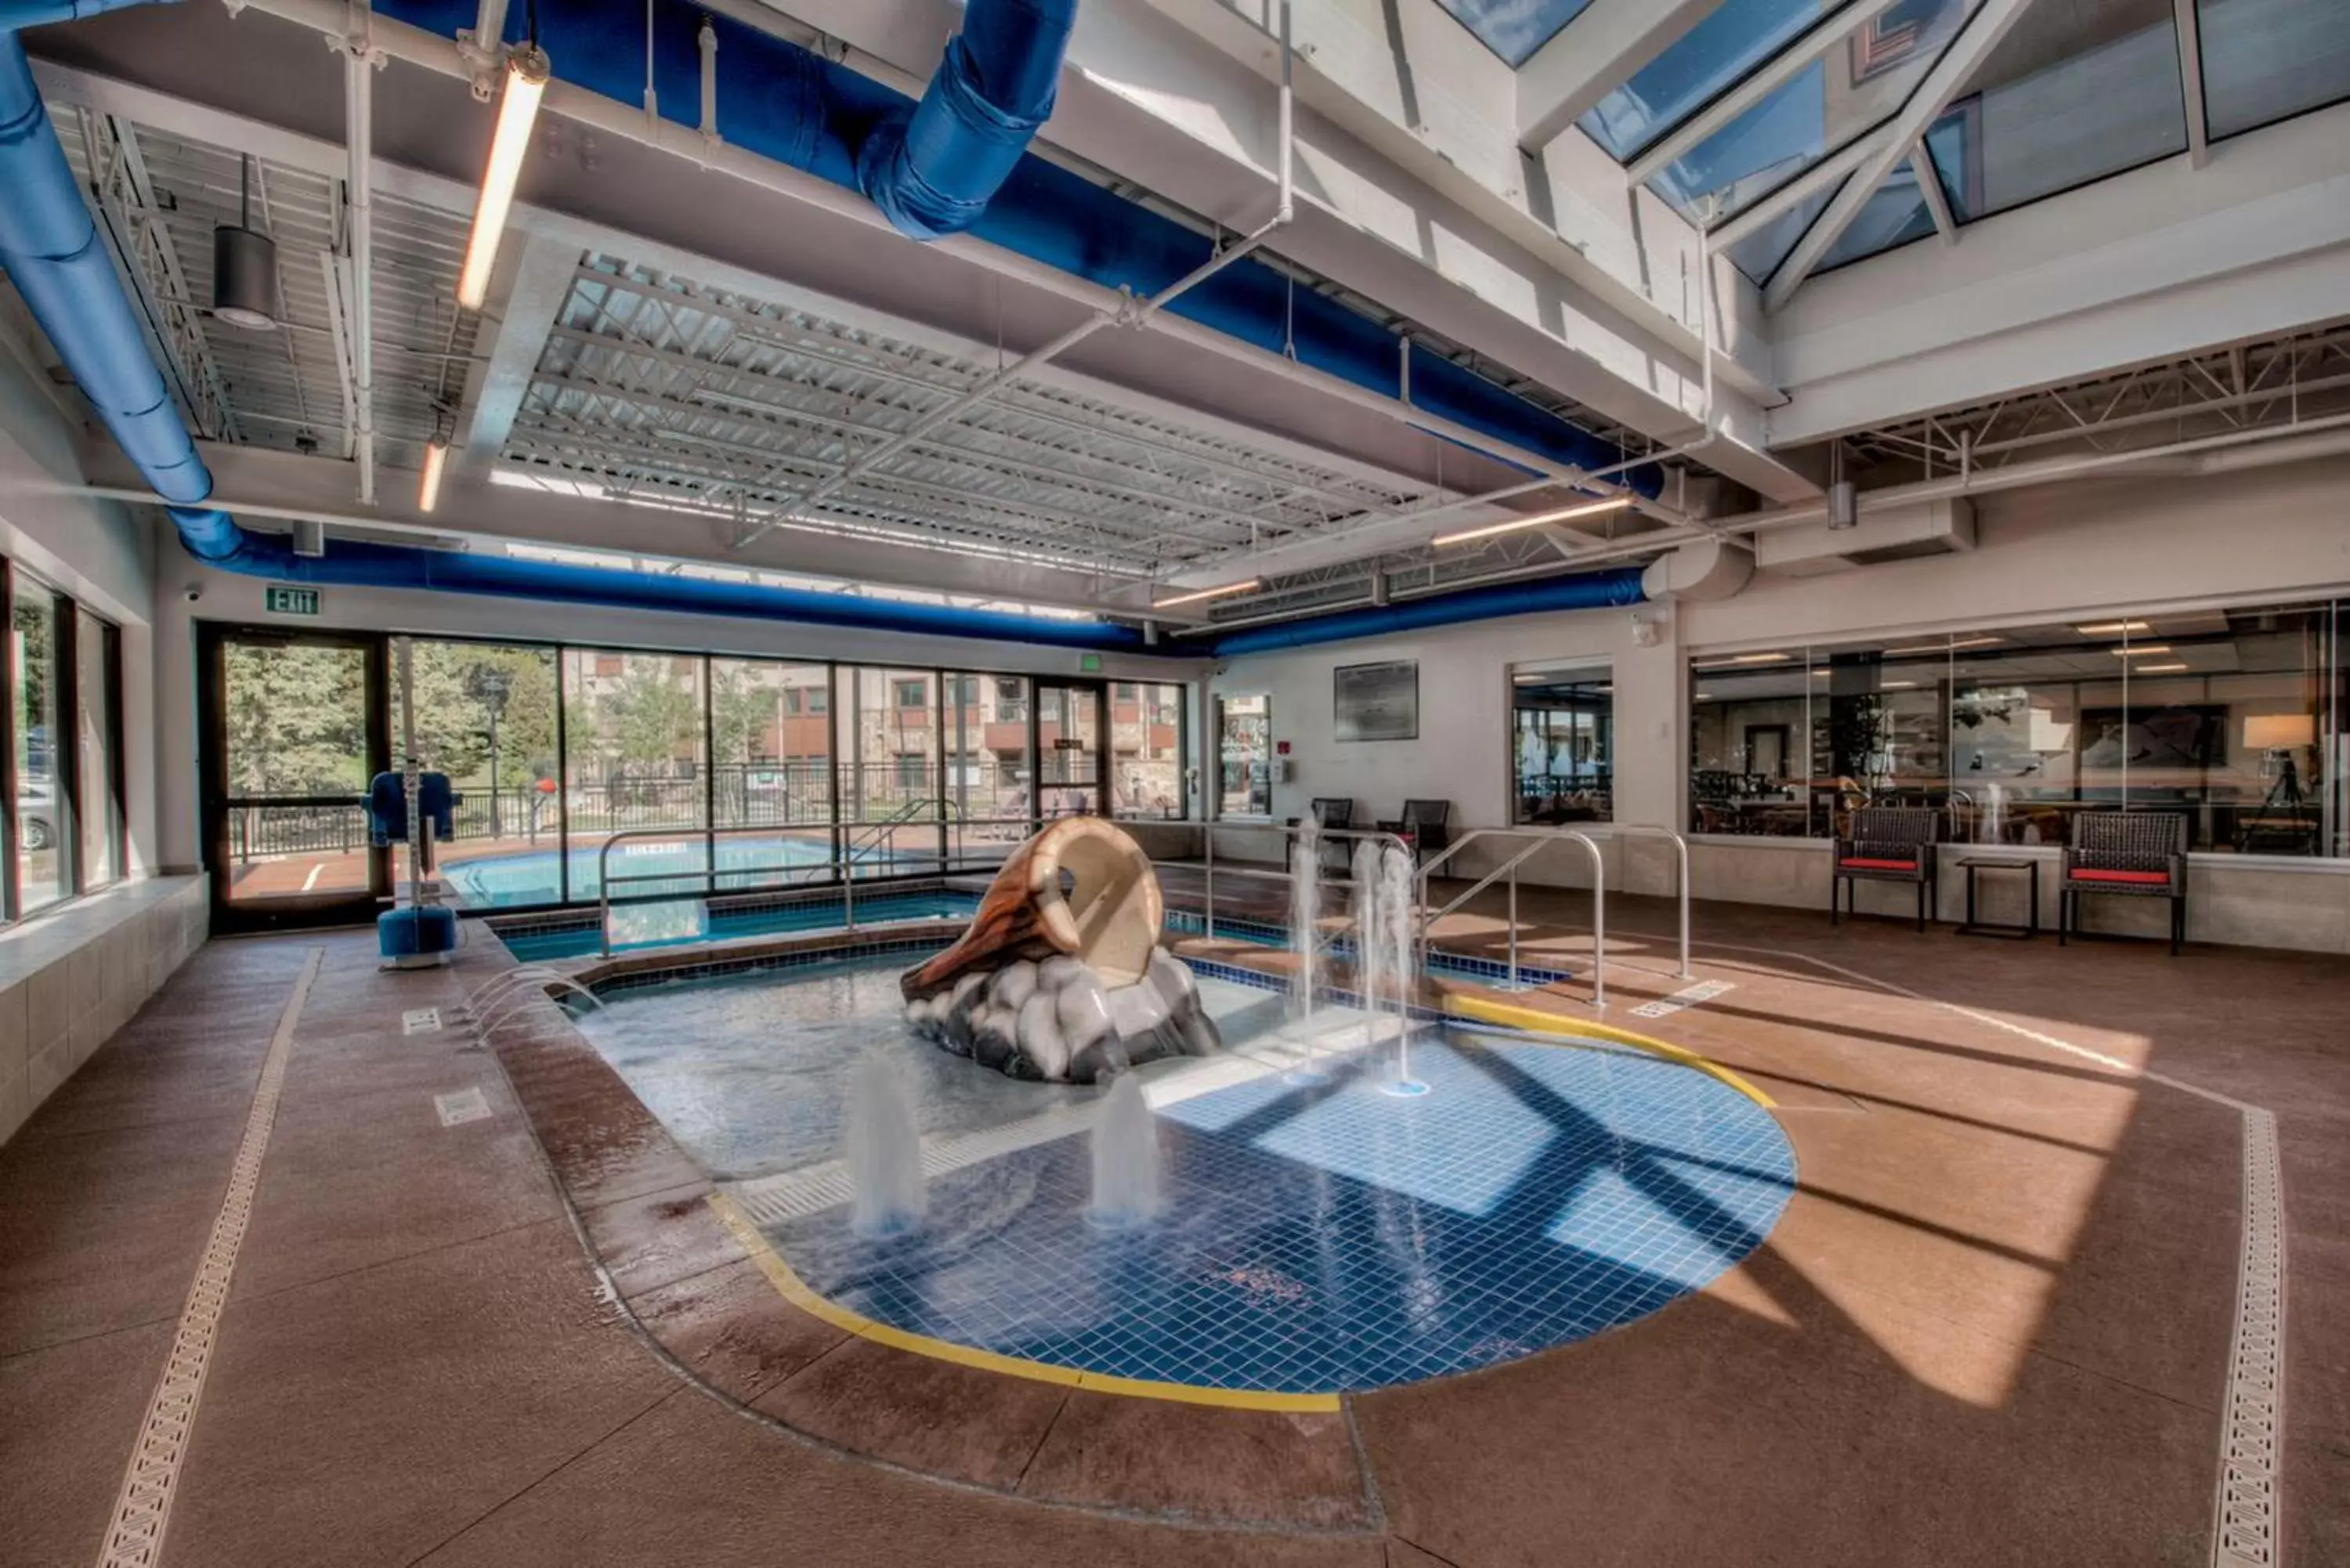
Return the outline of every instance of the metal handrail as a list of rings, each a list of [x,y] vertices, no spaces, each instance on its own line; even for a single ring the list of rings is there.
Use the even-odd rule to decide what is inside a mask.
[[[1582,844],[1590,859],[1594,876],[1594,1008],[1602,1012],[1606,1008],[1605,972],[1605,860],[1596,841],[1581,831],[1545,828],[1496,827],[1471,829],[1419,868],[1420,903],[1423,914],[1419,929],[1424,963],[1429,930],[1437,920],[1452,912],[1498,879],[1506,878],[1509,981],[1513,989],[1519,981],[1517,898],[1517,868],[1551,844],[1571,840]],[[1439,911],[1429,911],[1429,879],[1433,871],[1471,843],[1491,838],[1519,838],[1534,840]]]
[[[1217,831],[1270,832],[1281,835],[1285,842],[1307,831],[1305,824],[1184,818],[1180,819],[1148,819],[1151,827],[1198,830],[1203,832],[1204,938],[1214,939],[1216,866],[1214,846]],[[1379,829],[1330,828],[1315,826],[1312,831],[1321,839],[1376,839],[1409,852],[1410,845],[1399,833]],[[1285,879],[1292,874],[1286,869],[1272,871],[1240,867],[1225,874]],[[1182,864],[1153,860],[1154,865]],[[1285,853],[1282,864],[1290,864]]]
[[[1679,924],[1679,977],[1686,981],[1694,977],[1691,963],[1691,903],[1692,894],[1690,848],[1686,837],[1675,830],[1657,825],[1628,824],[1611,826],[1611,835],[1654,835],[1669,839],[1675,846],[1678,865],[1676,884]]]
[[[629,839],[699,839],[787,833],[791,825],[746,824],[712,827],[674,827],[624,829],[607,837],[599,848],[598,864],[599,929],[602,957],[611,957],[609,918],[614,886],[671,881],[700,876],[710,889],[717,877],[815,869],[813,863],[743,867],[719,871],[714,857],[702,870],[614,876],[608,870],[612,846]],[[853,863],[844,836],[823,864],[842,888],[844,929],[855,927]],[[1032,819],[1025,815],[974,818],[957,815],[953,820],[958,826],[1027,825]],[[954,856],[942,853],[939,858],[940,875],[949,875],[956,862]],[[899,822],[886,821],[876,825],[841,825],[853,827],[905,826]],[[763,891],[763,887],[738,889],[746,894]],[[936,803],[927,800],[917,804],[926,808]],[[781,887],[795,884],[775,883],[767,886]]]

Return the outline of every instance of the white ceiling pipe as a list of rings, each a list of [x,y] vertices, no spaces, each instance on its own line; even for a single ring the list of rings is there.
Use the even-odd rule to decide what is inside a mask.
[[[371,42],[371,11],[364,2],[355,8],[359,29],[343,40],[347,99],[348,198],[350,209],[351,356],[359,503],[371,506],[376,501],[376,461],[372,382],[372,73],[385,57]]]
[[[549,84],[543,109],[597,131],[666,152],[837,215],[879,229],[889,229],[886,217],[860,194],[809,173],[723,142],[709,144],[699,132],[665,121],[649,127],[640,110],[556,79]],[[1191,345],[1421,431],[1435,434],[1558,481],[1572,483],[1581,475],[1574,465],[1430,413],[1177,316],[1150,316],[1145,325]],[[1006,277],[1099,310],[1117,310],[1128,302],[1117,292],[966,234],[934,241],[932,247]],[[392,58],[459,79],[473,80],[473,69],[450,40],[404,24],[378,18],[374,26],[375,45]],[[246,0],[245,7],[331,35],[341,30],[341,7],[332,0]],[[1644,514],[1670,524],[1681,521],[1679,512],[1641,496],[1634,504]],[[743,8],[730,1],[713,7],[732,16]]]

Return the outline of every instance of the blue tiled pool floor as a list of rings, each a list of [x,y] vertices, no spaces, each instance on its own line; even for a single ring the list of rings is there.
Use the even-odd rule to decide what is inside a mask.
[[[1366,1057],[1328,1084],[1302,1087],[1271,1075],[1178,1102],[1159,1111],[1169,1211],[1150,1228],[1126,1233],[1098,1231],[1086,1217],[1091,1150],[1082,1135],[1021,1150],[934,1179],[925,1229],[889,1242],[858,1239],[839,1209],[769,1228],[769,1235],[811,1289],[878,1322],[968,1346],[1113,1376],[1222,1388],[1309,1394],[1373,1388],[1470,1370],[1578,1339],[1638,1318],[1702,1285],[1757,1246],[1783,1212],[1796,1177],[1791,1145],[1766,1110],[1709,1075],[1646,1054],[1595,1041],[1565,1044],[1429,1030],[1414,1044],[1411,1070],[1430,1092],[1408,1099],[1381,1092],[1386,1063]]]

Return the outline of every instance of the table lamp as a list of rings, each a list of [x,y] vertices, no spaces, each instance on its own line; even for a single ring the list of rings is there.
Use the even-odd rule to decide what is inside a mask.
[[[2315,743],[2315,718],[2307,712],[2248,716],[2244,722],[2244,745],[2263,752],[2262,772],[2275,780],[2262,808],[2265,813],[2281,805],[2297,813],[2304,799],[2297,770],[2295,752]]]

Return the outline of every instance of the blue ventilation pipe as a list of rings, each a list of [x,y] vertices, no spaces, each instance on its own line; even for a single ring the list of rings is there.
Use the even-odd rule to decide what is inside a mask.
[[[1212,642],[1212,653],[1220,658],[1284,649],[1509,616],[1630,605],[1643,602],[1642,572],[1638,567],[1522,583],[1495,585],[1235,631]]]
[[[939,68],[910,118],[890,117],[873,130],[859,151],[859,186],[902,234],[925,241],[967,230],[979,218],[1052,112],[1059,74],[1078,0],[969,0],[961,31],[950,39]]]
[[[704,20],[715,36],[716,132],[729,145],[869,195],[899,227],[918,235],[949,217],[991,244],[1107,289],[1149,297],[1211,259],[1211,239],[1011,143],[1015,123],[1021,148],[1052,106],[1052,88],[1076,0],[971,0],[960,33],[920,105],[849,67],[682,0],[651,0],[651,73],[659,113],[682,127],[700,129]],[[1244,258],[1167,306],[1168,312],[1392,400],[1403,400],[1400,341],[1395,331],[1254,258]],[[1617,446],[1417,343],[1410,347],[1409,403],[1427,414],[1586,471],[1614,467],[1624,456]],[[644,102],[648,20],[646,0],[569,0],[542,9],[538,36],[558,79],[633,109]],[[376,0],[375,11],[443,37],[472,23],[475,8],[452,0]],[[1651,463],[1623,473],[1620,482],[1652,500],[1662,492],[1663,471]],[[522,6],[508,9],[509,40],[522,37]]]
[[[205,505],[213,483],[164,384],[51,127],[15,30],[120,8],[148,0],[0,0],[0,262],[121,448],[161,498],[188,552],[224,571],[313,584],[421,589],[1120,651],[1146,651],[1145,638],[1132,628],[457,553],[338,542],[328,557],[297,557],[282,536],[248,533],[224,511]],[[1059,171],[1014,152],[959,153],[945,125],[984,101],[1005,120],[1045,116],[1070,6],[1044,0],[972,0],[964,32],[980,35],[951,57],[959,84],[938,90],[951,102],[927,126],[922,107],[907,117],[899,148],[881,162],[902,170],[893,200],[935,216],[983,208],[991,158],[1016,163],[1013,183],[1042,182],[1045,193],[1093,202],[1093,217],[1159,224],[1157,241],[1194,237],[1087,184],[1056,185]],[[725,125],[729,140],[764,141],[762,150],[850,183],[859,162],[850,151],[886,138],[891,94],[775,39],[743,30],[778,71],[769,92],[733,95],[744,122]],[[1637,572],[1459,593],[1235,633],[1211,645],[1217,655],[1300,646],[1492,616],[1637,601]],[[1480,427],[1523,445],[1553,447],[1573,426],[1439,359],[1413,370],[1424,406],[1460,419],[1425,396],[1430,386],[1502,400]],[[1392,338],[1350,313],[1346,321],[1384,338],[1378,355],[1392,358]],[[1197,259],[1160,247],[1171,277]],[[1246,262],[1176,304],[1179,309],[1226,283]],[[1033,187],[1014,225],[1031,223],[1040,210]],[[565,49],[571,57],[610,65],[609,51]],[[1296,302],[1301,325],[1315,319],[1318,295]],[[1210,649],[1169,645],[1155,651],[1181,658]],[[597,0],[555,11],[571,20]],[[982,25],[1007,26],[1007,37],[992,38]],[[1238,324],[1238,293],[1222,308]],[[1116,222],[1091,238],[1116,241]],[[699,14],[682,16],[689,36]]]

